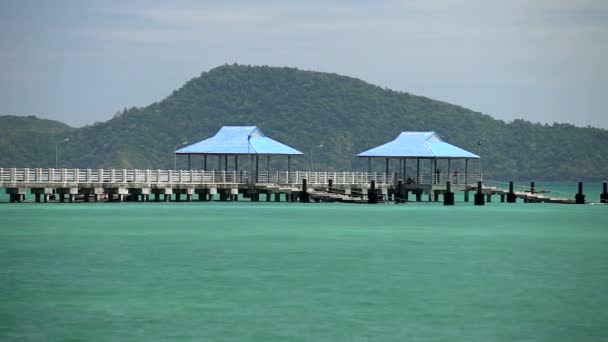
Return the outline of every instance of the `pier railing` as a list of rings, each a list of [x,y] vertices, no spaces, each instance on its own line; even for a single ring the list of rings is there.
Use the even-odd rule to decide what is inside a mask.
[[[247,171],[215,171],[193,170],[150,170],[128,169],[85,169],[23,168],[0,168],[0,184],[6,183],[132,183],[157,184],[161,183],[174,184],[245,184],[253,180]],[[272,172],[264,171],[254,175],[256,183],[265,183],[287,185],[300,185],[305,178],[310,185],[327,185],[331,180],[334,185],[351,184],[368,184],[374,180],[377,185],[390,184],[396,184],[398,180],[412,184],[444,184],[448,179],[454,184],[474,183],[478,178],[477,174],[465,174],[454,175],[441,174],[432,176],[426,175],[402,175],[398,173],[359,172],[291,171],[276,171]]]

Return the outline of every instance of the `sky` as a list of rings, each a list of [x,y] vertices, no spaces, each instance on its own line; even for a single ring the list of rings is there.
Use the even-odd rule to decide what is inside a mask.
[[[496,0],[330,1],[62,1],[0,0],[0,115],[34,115],[80,126],[110,119],[118,111],[135,106],[142,107],[161,100],[202,72],[227,63],[296,67],[301,69],[336,73],[358,78],[376,85],[452,103],[507,121],[518,119],[551,124],[555,122],[608,128],[608,116],[605,99],[608,94],[608,0]]]

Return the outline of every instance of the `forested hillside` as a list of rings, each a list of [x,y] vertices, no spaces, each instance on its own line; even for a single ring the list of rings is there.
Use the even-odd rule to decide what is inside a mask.
[[[195,142],[211,136],[223,125],[257,125],[266,134],[308,154],[311,148],[322,143],[324,148],[314,149],[315,168],[329,170],[366,170],[366,162],[355,157],[357,153],[393,139],[403,130],[434,130],[447,141],[478,154],[478,140],[482,140],[483,173],[491,179],[557,180],[588,179],[603,179],[608,174],[608,130],[593,128],[581,128],[566,124],[541,125],[519,120],[509,123],[457,106],[424,97],[377,87],[356,79],[338,75],[285,68],[225,65],[203,73],[161,101],[142,108],[128,109],[106,122],[75,129],[55,122],[39,120],[38,127],[28,118],[22,122],[11,116],[0,117],[0,167],[43,167],[52,166],[55,141],[69,135],[71,141],[61,145],[62,166],[94,168],[101,167],[168,168],[173,166],[173,149],[182,141]],[[295,159],[294,168],[308,169],[308,156]]]
[[[55,162],[55,144],[61,141],[72,134],[76,129],[57,121],[41,119],[31,116],[26,117],[6,115],[7,116],[0,116],[0,167],[23,167],[39,165],[53,167]]]

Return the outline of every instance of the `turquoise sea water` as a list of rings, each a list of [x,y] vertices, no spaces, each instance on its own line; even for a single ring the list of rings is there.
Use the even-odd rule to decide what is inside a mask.
[[[307,341],[592,341],[608,339],[608,235],[607,231],[608,205],[503,204],[496,201],[479,208],[462,202],[448,208],[438,203],[410,203],[403,205],[316,204],[247,202],[227,203],[152,203],[0,204],[0,340],[108,340]]]

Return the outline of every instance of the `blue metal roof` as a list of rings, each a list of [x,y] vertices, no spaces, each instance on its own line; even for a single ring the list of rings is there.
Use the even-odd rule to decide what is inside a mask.
[[[405,158],[403,157],[414,158],[479,158],[479,156],[460,148],[445,142],[434,132],[421,132],[403,131],[395,140],[358,154],[358,157]]]
[[[182,148],[174,152],[177,154],[229,154],[227,155],[236,154],[281,155],[301,155],[301,152],[265,136],[260,129],[255,126],[224,126],[212,137]]]

